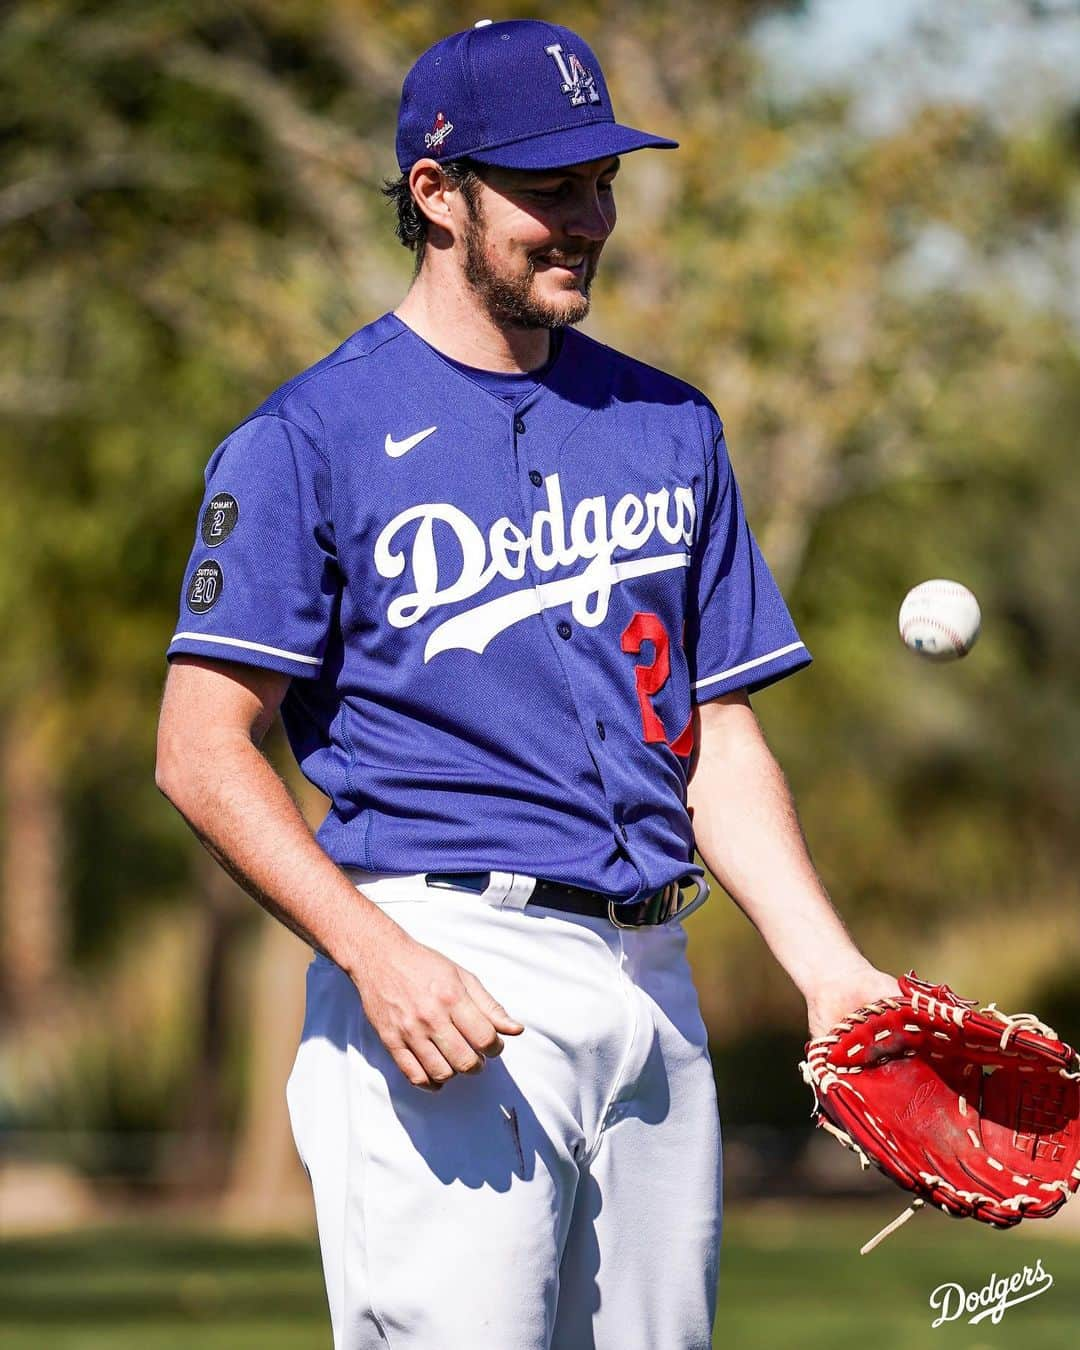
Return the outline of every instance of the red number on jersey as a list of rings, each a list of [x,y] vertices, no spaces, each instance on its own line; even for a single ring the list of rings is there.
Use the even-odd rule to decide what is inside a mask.
[[[635,667],[635,681],[643,725],[643,736],[646,743],[662,742],[669,745],[675,754],[682,757],[689,756],[693,746],[693,722],[692,715],[686,726],[673,741],[669,739],[662,721],[652,705],[651,698],[661,690],[670,676],[670,639],[663,622],[656,614],[649,612],[636,612],[621,636],[622,651],[639,656],[643,642],[649,641],[653,647],[653,660],[649,663],[638,663]]]

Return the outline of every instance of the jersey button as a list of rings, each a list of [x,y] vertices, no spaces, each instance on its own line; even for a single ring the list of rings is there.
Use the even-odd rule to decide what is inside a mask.
[[[606,740],[606,729],[603,721],[598,719],[596,722],[596,727],[600,740]]]
[[[515,419],[514,427],[515,431],[518,435],[525,434],[526,426],[524,419],[520,416]]]
[[[564,620],[557,623],[556,630],[559,636],[565,640],[570,638],[572,633],[571,624]]]
[[[539,470],[534,469],[529,472],[529,479],[534,486],[539,487],[543,484],[543,477]]]

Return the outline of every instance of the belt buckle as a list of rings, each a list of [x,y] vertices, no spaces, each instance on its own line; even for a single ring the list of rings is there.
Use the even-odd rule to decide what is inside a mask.
[[[703,876],[687,875],[669,883],[647,900],[641,903],[645,908],[645,916],[637,922],[624,923],[615,915],[618,907],[615,901],[608,900],[608,918],[615,927],[626,930],[647,926],[657,926],[687,917],[707,900],[710,894],[710,888]],[[683,887],[691,884],[697,888],[694,894],[686,903],[681,903]]]

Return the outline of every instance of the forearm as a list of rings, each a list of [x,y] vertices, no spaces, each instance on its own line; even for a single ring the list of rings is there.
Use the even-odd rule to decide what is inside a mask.
[[[310,945],[354,976],[360,971],[386,925],[396,927],[375,904],[362,895],[319,846],[282,781],[250,738],[238,730],[216,730],[159,764],[158,784],[214,858],[261,906]]]
[[[854,945],[812,864],[786,779],[767,745],[748,703],[703,712],[708,732],[699,738],[700,753],[688,794],[697,847],[708,868],[760,932],[770,950],[808,1001],[827,984],[846,972],[862,970],[869,964]]]

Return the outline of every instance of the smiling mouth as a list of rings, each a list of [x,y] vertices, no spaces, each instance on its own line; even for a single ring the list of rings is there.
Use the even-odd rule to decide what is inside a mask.
[[[539,255],[536,260],[537,264],[549,268],[560,268],[576,276],[583,276],[588,259],[584,253],[572,254],[549,254]]]

